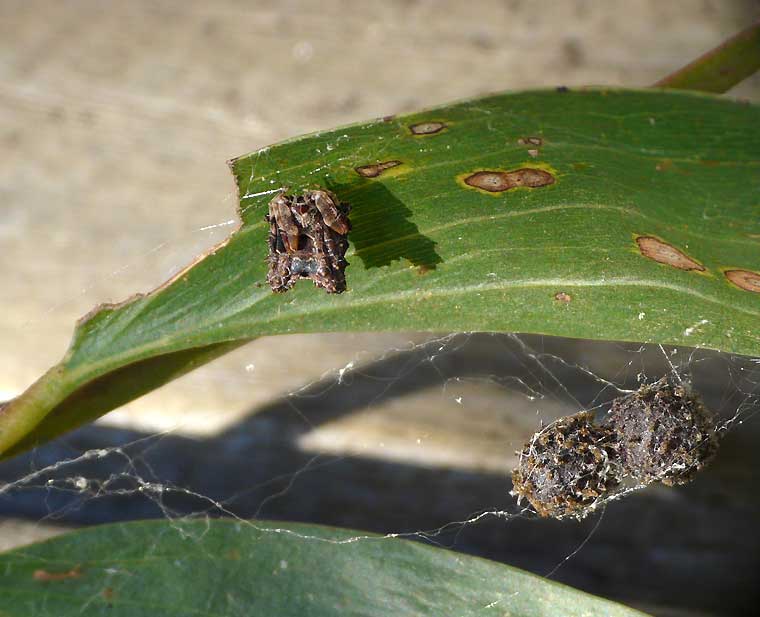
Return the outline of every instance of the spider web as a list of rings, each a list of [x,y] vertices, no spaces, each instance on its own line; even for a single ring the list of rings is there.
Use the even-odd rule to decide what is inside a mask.
[[[673,602],[672,590],[697,574],[715,582],[714,562],[744,566],[722,582],[735,588],[757,568],[758,544],[752,529],[757,500],[748,485],[757,461],[741,455],[751,447],[760,400],[760,360],[697,349],[573,340],[533,335],[482,333],[293,336],[257,341],[165,388],[234,393],[234,409],[226,414],[202,409],[161,415],[162,393],[154,393],[56,441],[0,465],[0,515],[34,521],[41,526],[73,526],[150,518],[168,519],[231,517],[260,530],[282,533],[271,520],[312,522],[417,540],[506,562],[603,595],[645,603]],[[584,409],[604,413],[612,401],[664,376],[689,384],[715,413],[723,450],[693,484],[677,488],[633,486],[582,522],[542,520],[528,507],[518,506],[509,492],[516,453],[534,432],[558,418]],[[621,545],[638,547],[629,563],[600,579],[600,571],[609,567],[610,552]],[[224,221],[193,230],[213,244],[235,221]],[[163,243],[110,276],[125,277],[168,246]],[[688,564],[695,544],[713,556],[701,569]],[[708,606],[709,597],[693,590],[675,603]],[[282,377],[263,399],[249,394],[271,383],[273,374]],[[305,349],[309,357],[322,358],[306,367],[299,363]],[[359,534],[340,543],[362,542],[370,536]],[[664,560],[671,567],[665,577],[659,564]]]

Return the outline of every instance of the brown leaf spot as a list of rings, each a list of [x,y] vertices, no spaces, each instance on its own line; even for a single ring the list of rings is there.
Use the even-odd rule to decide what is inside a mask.
[[[734,269],[725,271],[724,274],[729,281],[738,287],[744,290],[756,293],[760,293],[760,273],[747,270]]]
[[[386,170],[400,165],[403,163],[397,159],[388,161],[356,167],[355,171],[360,175],[367,178],[374,178],[378,176]]]
[[[555,180],[553,175],[544,170],[532,168],[523,168],[507,173],[507,175],[514,186],[524,186],[532,188],[540,187],[553,184]]]
[[[33,573],[33,580],[40,581],[46,582],[51,581],[60,581],[74,578],[78,578],[82,575],[80,566],[78,565],[73,568],[64,572],[52,572],[42,569],[35,570]]]
[[[669,159],[663,159],[662,161],[658,162],[655,166],[656,171],[667,171],[671,169],[673,165],[673,161]]]
[[[691,270],[704,271],[706,268],[675,247],[654,237],[648,236],[641,236],[636,239],[641,254],[659,263],[669,265],[682,270]]]
[[[527,137],[522,137],[517,140],[520,145],[528,145],[539,146],[543,145],[543,140],[541,137],[533,136]]]
[[[412,134],[417,135],[426,135],[435,134],[440,132],[447,128],[444,123],[436,121],[429,122],[423,122],[412,125],[409,128]]]
[[[564,303],[568,303],[572,301],[572,296],[569,294],[565,292],[559,292],[554,295],[554,299],[560,302]]]
[[[478,171],[466,177],[463,181],[469,186],[491,192],[500,192],[519,187],[535,188],[552,184],[555,182],[554,176],[548,172],[540,169],[530,168],[522,168],[517,170],[507,172],[495,171]]]
[[[467,177],[464,181],[467,185],[491,192],[501,192],[514,187],[509,181],[505,172],[487,171],[479,171]]]

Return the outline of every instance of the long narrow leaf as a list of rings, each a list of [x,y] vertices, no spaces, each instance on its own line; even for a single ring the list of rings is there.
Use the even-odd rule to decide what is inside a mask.
[[[688,89],[709,92],[721,93],[725,92],[760,70],[760,20],[690,63],[659,81],[654,85],[665,88]]]
[[[0,452],[12,453],[89,420],[243,341],[263,335],[298,332],[406,330],[495,330],[694,346],[760,356],[760,107],[677,91],[561,90],[500,95],[468,101],[405,117],[385,119],[299,138],[238,158],[231,164],[240,192],[241,227],[228,242],[159,289],[116,306],[101,307],[78,324],[71,346],[63,361],[0,412]],[[310,188],[329,188],[352,207],[347,293],[331,296],[304,280],[286,294],[273,294],[266,285],[268,224],[263,220],[271,197],[286,186],[291,193]],[[97,405],[84,403],[83,391],[101,383]],[[161,379],[145,379],[146,366]]]
[[[0,555],[0,614],[4,617],[101,615],[136,617],[162,615],[317,617],[351,616],[378,617],[504,616],[539,617],[645,617],[642,613],[504,565],[416,543],[311,525],[273,522],[163,521],[110,525],[88,529]]]

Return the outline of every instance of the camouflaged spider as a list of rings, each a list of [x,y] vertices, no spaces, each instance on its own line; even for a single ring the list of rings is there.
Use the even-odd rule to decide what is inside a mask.
[[[269,268],[267,280],[274,292],[282,293],[293,287],[299,278],[311,278],[316,286],[324,288],[328,293],[342,293],[346,289],[345,268],[348,264],[344,257],[348,246],[347,235],[351,228],[348,216],[350,207],[346,204],[341,204],[335,195],[325,190],[307,190],[300,196],[287,195],[284,190],[269,202],[269,212],[265,217],[270,226],[269,243]]]

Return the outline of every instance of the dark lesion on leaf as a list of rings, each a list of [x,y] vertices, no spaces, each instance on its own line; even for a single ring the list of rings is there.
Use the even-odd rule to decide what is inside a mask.
[[[82,570],[80,565],[77,565],[66,571],[58,571],[54,572],[43,569],[38,569],[33,572],[33,579],[42,582],[52,582],[61,581],[78,578],[82,576]]]
[[[389,160],[387,161],[355,167],[355,171],[361,176],[367,178],[374,178],[380,176],[385,171],[394,167],[401,165],[403,161],[397,160]]]
[[[704,271],[705,267],[683,251],[657,237],[644,235],[636,237],[636,243],[640,252],[643,256],[662,264],[671,266],[675,268],[687,271]]]
[[[729,269],[724,271],[725,277],[733,284],[739,288],[749,292],[760,293],[760,272],[756,272],[748,270],[736,269]]]
[[[509,171],[487,170],[478,171],[465,176],[464,181],[466,186],[492,193],[504,192],[518,187],[537,188],[554,184],[556,178],[550,173],[542,169],[534,168],[522,168]]]
[[[526,137],[521,137],[517,140],[520,145],[542,146],[544,142],[542,138],[538,136],[524,136]]]
[[[445,130],[447,126],[444,122],[436,121],[427,121],[413,124],[409,126],[409,129],[412,134],[417,136],[438,134]]]

